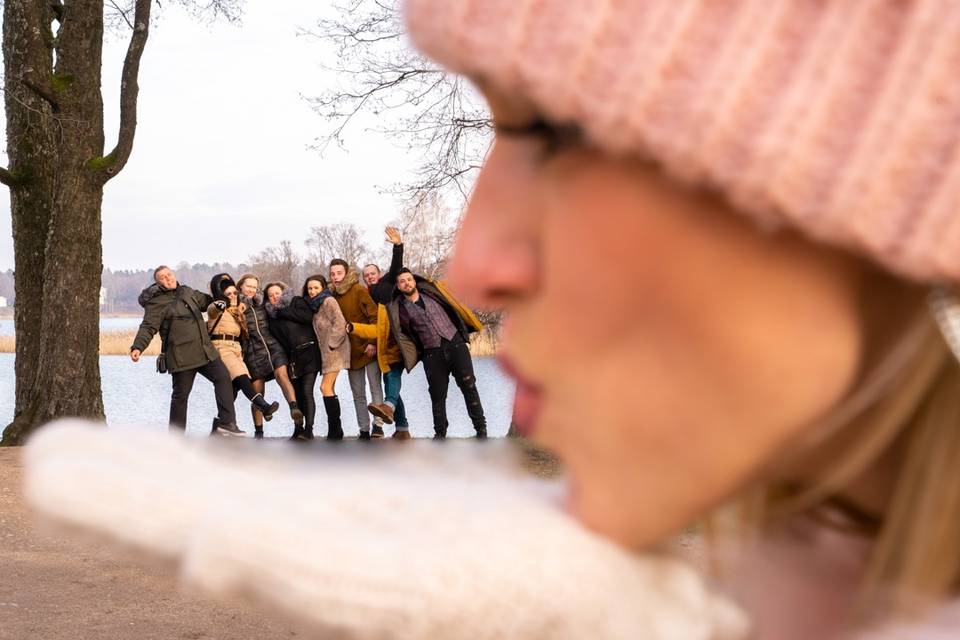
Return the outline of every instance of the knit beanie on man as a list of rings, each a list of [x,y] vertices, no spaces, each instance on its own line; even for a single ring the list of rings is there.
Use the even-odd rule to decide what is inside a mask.
[[[812,238],[871,256],[891,270],[920,280],[959,279],[960,271],[960,5],[954,0],[620,0],[405,0],[405,16],[413,40],[425,53],[455,71],[474,76],[527,99],[551,122],[578,125],[590,142],[610,152],[652,159],[674,178],[719,191],[733,206],[768,226],[790,225]]]

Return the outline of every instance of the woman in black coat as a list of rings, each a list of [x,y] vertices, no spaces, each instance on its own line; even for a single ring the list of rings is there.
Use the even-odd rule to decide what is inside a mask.
[[[295,427],[303,428],[304,420],[288,370],[288,358],[285,350],[270,332],[268,317],[260,287],[259,277],[249,273],[242,276],[237,283],[242,302],[246,303],[247,310],[245,314],[248,332],[248,336],[243,342],[243,352],[244,360],[254,387],[258,392],[263,393],[266,381],[276,379],[288,404]],[[251,411],[254,424],[256,438],[263,438],[263,415],[252,406]]]
[[[269,320],[269,332],[278,341],[285,351],[288,363],[287,369],[294,388],[296,401],[304,417],[304,426],[296,426],[292,439],[313,439],[313,428],[316,411],[316,404],[314,398],[314,388],[321,369],[321,357],[313,327],[313,312],[302,297],[294,296],[294,291],[281,282],[268,283],[264,290],[267,301],[264,307]]]

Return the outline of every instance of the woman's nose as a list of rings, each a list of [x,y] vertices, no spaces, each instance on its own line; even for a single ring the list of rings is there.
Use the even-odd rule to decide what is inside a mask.
[[[448,273],[449,285],[470,306],[486,309],[508,308],[513,302],[531,294],[537,288],[539,267],[538,240],[539,208],[536,201],[536,184],[524,162],[523,154],[517,152],[508,144],[498,143],[491,153],[480,175],[459,232]]]

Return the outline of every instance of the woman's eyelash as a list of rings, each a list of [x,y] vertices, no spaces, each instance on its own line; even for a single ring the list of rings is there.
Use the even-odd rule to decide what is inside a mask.
[[[558,126],[550,123],[545,120],[539,119],[526,124],[517,126],[495,125],[495,132],[499,135],[519,137],[530,137],[542,139],[546,144],[545,153],[552,154],[562,148],[582,141],[582,134],[580,129],[574,125]]]

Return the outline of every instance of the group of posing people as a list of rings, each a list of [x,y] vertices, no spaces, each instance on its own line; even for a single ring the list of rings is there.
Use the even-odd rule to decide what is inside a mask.
[[[172,374],[170,427],[185,429],[189,394],[198,373],[213,383],[217,407],[211,433],[247,435],[238,427],[234,403],[239,391],[250,401],[255,438],[263,438],[263,423],[270,420],[281,405],[264,399],[265,382],[275,378],[287,402],[294,425],[292,439],[313,440],[316,409],[314,390],[319,376],[329,440],[342,440],[341,407],[334,385],[341,370],[347,370],[362,440],[384,437],[383,424],[395,424],[394,439],[410,439],[409,425],[400,392],[402,376],[422,361],[431,399],[435,439],[447,436],[446,398],[451,375],[462,392],[477,438],[487,438],[486,423],[468,348],[469,335],[483,327],[473,312],[456,300],[442,282],[428,280],[403,267],[403,245],[399,231],[389,226],[385,231],[394,248],[389,271],[384,275],[374,263],[362,268],[362,278],[343,258],[330,261],[328,275],[309,275],[298,294],[284,282],[261,283],[256,274],[244,274],[236,281],[225,272],[212,277],[209,296],[178,282],[172,269],[162,265],[154,271],[154,283],[142,291],[138,299],[146,313],[129,352],[136,363],[156,333],[160,332],[162,351],[157,360],[158,372]],[[367,403],[367,384],[373,401]]]

